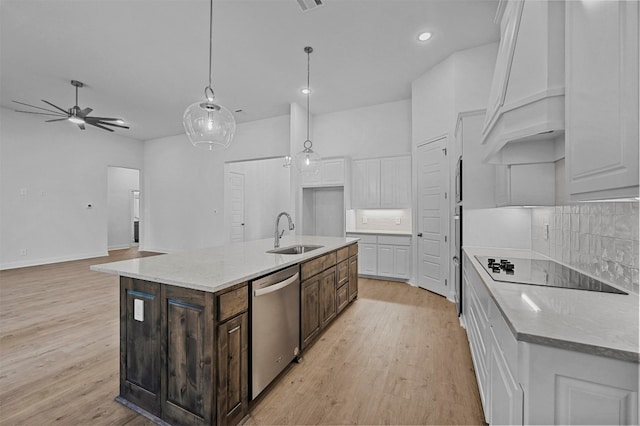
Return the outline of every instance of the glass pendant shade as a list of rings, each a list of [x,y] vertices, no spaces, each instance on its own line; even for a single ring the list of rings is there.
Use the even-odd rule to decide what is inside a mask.
[[[216,150],[225,149],[229,147],[236,129],[236,124],[235,119],[230,111],[226,108],[220,105],[215,104],[209,101],[197,102],[189,106],[185,111],[183,118],[183,124],[187,135],[192,144],[196,147],[209,151]]]
[[[300,173],[310,175],[317,174],[319,170],[320,157],[316,152],[312,150],[310,141],[305,141],[305,146],[304,150],[296,154],[294,159],[294,163],[297,169]]]

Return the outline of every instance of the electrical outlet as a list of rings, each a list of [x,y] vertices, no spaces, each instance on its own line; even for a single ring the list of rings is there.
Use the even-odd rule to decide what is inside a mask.
[[[544,224],[543,229],[544,236],[544,240],[548,240],[549,236],[549,224]]]
[[[26,196],[28,191],[27,192],[27,188],[20,188],[20,196]]]
[[[368,222],[368,220],[366,216],[362,216],[362,222],[363,224],[367,224]]]
[[[395,219],[395,223],[396,225],[400,225],[401,223],[401,219],[400,217],[396,217]]]
[[[27,256],[28,250],[25,248],[23,248],[19,250],[20,256]]]

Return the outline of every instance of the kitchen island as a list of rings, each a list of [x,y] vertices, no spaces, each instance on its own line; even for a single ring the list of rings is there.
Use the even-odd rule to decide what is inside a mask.
[[[307,236],[291,236],[280,239],[282,248],[300,245],[320,247],[299,254],[268,253],[273,250],[274,238],[92,266],[92,270],[120,275],[120,392],[118,401],[159,423],[178,424],[239,424],[248,413],[250,406],[250,380],[249,361],[252,355],[251,334],[251,282],[279,271],[294,269],[299,277],[299,328],[299,343],[301,354],[357,295],[357,239]]]
[[[475,257],[546,259],[540,254],[523,250],[465,247],[463,259],[463,320],[467,333],[486,421],[497,424],[638,424],[639,334],[639,299],[637,294],[618,294],[495,281]]]

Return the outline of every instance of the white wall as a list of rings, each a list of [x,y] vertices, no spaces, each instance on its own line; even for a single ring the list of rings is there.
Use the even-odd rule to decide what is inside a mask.
[[[18,113],[5,108],[0,108],[0,269],[106,255],[107,251],[107,223],[108,219],[107,196],[107,166],[115,166],[142,169],[143,159],[143,142],[127,138],[125,130],[112,133],[89,127],[85,132],[68,122],[45,123],[42,117]],[[20,249],[26,249],[27,255],[20,255]]]
[[[168,252],[220,245],[225,243],[224,210],[224,162],[284,156],[290,152],[289,115],[238,124],[235,136],[230,148],[223,151],[204,151],[192,146],[185,134],[146,141],[144,149],[143,209],[141,249]]]
[[[278,213],[289,210],[290,204],[289,177],[290,169],[283,167],[283,158],[279,158],[252,161],[231,163],[226,166],[228,171],[241,174],[245,176],[244,221],[245,225],[244,230],[245,241],[267,238],[273,238],[274,234],[275,220]],[[284,224],[280,229],[285,229],[285,235],[290,232]],[[226,242],[230,241],[230,237],[227,232]],[[230,230],[229,221],[225,229]]]
[[[360,158],[386,156],[405,154],[411,151],[411,101],[407,99],[399,101],[315,116],[313,120],[313,147],[321,157],[329,157],[348,156],[354,158]]]
[[[494,208],[492,209],[479,209],[465,210],[463,218],[463,233],[464,247],[489,247],[500,248],[531,249],[531,209],[517,208]]]
[[[108,197],[107,201],[108,209],[108,250],[131,247],[133,240],[132,191],[139,190],[139,170],[117,167],[108,167],[107,185],[108,187]]]

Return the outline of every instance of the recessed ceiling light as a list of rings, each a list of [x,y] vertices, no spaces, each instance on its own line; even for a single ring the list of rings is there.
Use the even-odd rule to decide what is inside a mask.
[[[309,94],[311,93],[311,90],[307,88],[303,88],[302,90],[301,88],[301,93],[306,94],[304,95]]]
[[[429,40],[432,36],[432,33],[428,32],[422,32],[417,37],[419,41],[425,41]]]

